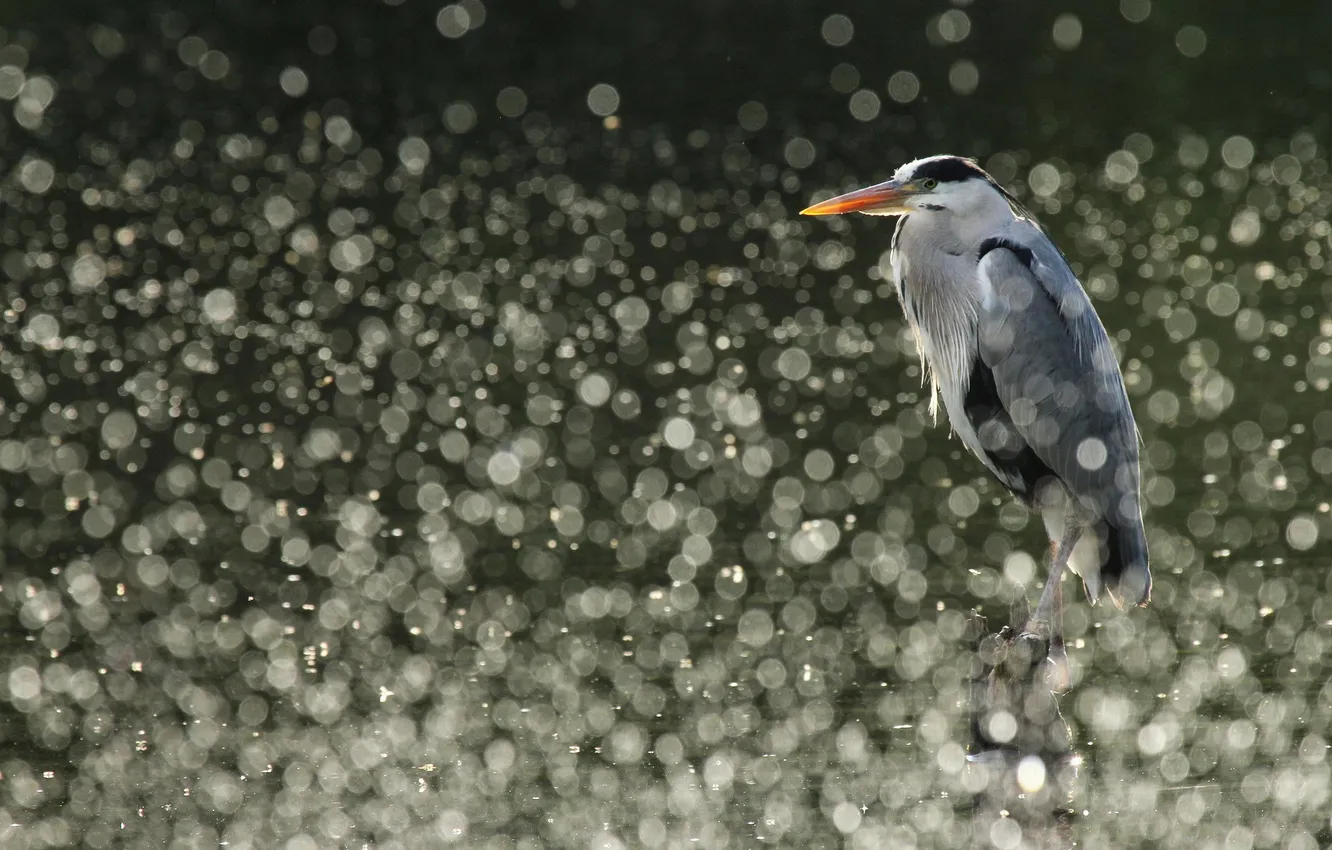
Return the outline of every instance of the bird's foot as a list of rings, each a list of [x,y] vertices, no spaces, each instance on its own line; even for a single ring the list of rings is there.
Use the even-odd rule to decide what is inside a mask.
[[[1029,680],[1042,683],[1054,694],[1063,694],[1071,689],[1071,670],[1065,646],[1061,636],[1054,632],[1049,622],[1042,619],[1031,618],[1019,630],[1007,626],[998,634],[1008,650],[1003,654],[1004,675],[1011,680]]]

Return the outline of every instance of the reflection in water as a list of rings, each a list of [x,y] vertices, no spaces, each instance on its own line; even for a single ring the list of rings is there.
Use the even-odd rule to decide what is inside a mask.
[[[847,221],[813,229],[794,216],[812,191],[873,179],[840,153],[857,125],[917,150],[967,150],[1023,198],[1059,234],[1121,353],[1142,433],[1154,606],[1130,617],[1077,603],[1065,612],[1076,689],[1059,705],[1083,760],[1079,840],[1088,845],[1313,847],[1329,837],[1325,649],[1332,620],[1320,555],[1330,530],[1332,339],[1322,268],[1330,234],[1327,152],[1312,133],[1179,130],[1152,111],[1130,133],[1107,121],[1091,153],[1071,141],[1035,152],[966,137],[996,74],[983,46],[988,11],[921,12],[921,60],[882,70],[858,58],[875,18],[793,10],[765,32],[724,9],[698,55],[769,62],[775,49],[817,71],[788,101],[653,69],[661,100],[724,103],[728,119],[654,125],[636,117],[639,80],[545,66],[557,35],[620,50],[584,5],[534,7],[530,26],[494,4],[452,3],[418,21],[411,3],[299,22],[287,6],[248,9],[245,26],[164,13],[142,25],[63,20],[38,35],[7,29],[0,53],[10,152],[2,250],[0,611],[8,655],[0,678],[0,832],[4,846],[961,847],[974,836],[968,801],[968,611],[995,616],[1032,582],[1042,531],[931,424],[919,372],[885,277],[886,228]],[[1169,61],[1210,61],[1219,51],[1133,2],[1113,22],[1032,23],[1042,61],[1104,64],[1103,40],[1163,37]],[[644,13],[618,37],[656,57],[671,20]],[[427,63],[509,63],[479,82]],[[809,91],[838,94],[836,113],[800,118]]]
[[[1026,844],[1035,847],[1068,847],[1076,841],[1075,823],[1086,792],[1081,781],[1082,758],[1071,749],[1070,731],[1059,710],[1054,677],[1056,670],[1048,659],[1048,644],[1021,630],[1030,615],[1020,601],[1011,624],[994,634],[988,634],[984,618],[974,616],[969,623],[970,648],[975,657],[969,705],[971,734],[962,783],[973,796],[973,810],[970,816],[974,846]]]

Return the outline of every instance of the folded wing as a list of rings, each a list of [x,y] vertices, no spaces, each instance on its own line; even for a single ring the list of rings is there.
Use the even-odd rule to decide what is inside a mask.
[[[1038,476],[1054,476],[1099,525],[1098,534],[1104,542],[1101,571],[1112,594],[1135,603],[1146,602],[1150,589],[1146,543],[1140,515],[1138,436],[1119,368],[1105,331],[1080,283],[1056,248],[1033,223],[1019,219],[981,245],[979,270],[987,295],[978,320],[979,349],[967,395],[967,413],[990,463],[1019,496],[1032,500]]]

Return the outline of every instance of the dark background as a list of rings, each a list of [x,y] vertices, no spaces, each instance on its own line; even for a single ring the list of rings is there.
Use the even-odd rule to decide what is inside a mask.
[[[104,72],[128,82],[157,56],[171,56],[173,36],[197,35],[232,58],[234,70],[224,85],[234,101],[199,97],[163,104],[169,111],[235,112],[237,121],[270,91],[280,68],[294,64],[310,74],[308,103],[353,105],[361,123],[387,138],[461,98],[476,105],[484,128],[496,119],[492,105],[499,89],[516,85],[528,95],[529,109],[548,113],[560,127],[587,124],[586,93],[596,83],[612,83],[621,93],[620,115],[627,129],[661,125],[676,133],[732,126],[738,106],[752,100],[766,104],[771,120],[752,141],[761,151],[793,132],[819,135],[837,155],[865,167],[881,167],[883,149],[938,144],[1075,153],[1100,150],[1129,133],[1191,129],[1206,135],[1243,129],[1258,138],[1281,135],[1292,126],[1327,127],[1318,99],[1332,89],[1324,47],[1332,33],[1332,19],[1318,3],[1157,2],[1142,23],[1128,22],[1115,4],[893,2],[881,3],[608,2],[531,2],[486,4],[484,23],[458,39],[444,39],[434,24],[439,6],[414,0],[393,4],[370,1],[340,3],[243,2],[137,6],[96,3],[9,4],[8,25],[33,34],[33,65],[57,74],[68,66],[89,22],[115,24],[132,47]],[[845,96],[829,90],[829,72],[841,62],[857,68],[863,86],[879,92],[894,70],[909,69],[920,78],[922,95],[906,107],[887,102],[878,121],[846,123]],[[958,7],[972,20],[970,36],[958,44],[934,46],[924,35],[930,18]],[[982,80],[974,95],[957,96],[947,86],[947,68],[959,57],[975,62]],[[1075,50],[1056,49],[1049,33],[1056,16],[1072,12],[1082,21],[1083,39]],[[831,14],[846,14],[856,27],[850,44],[833,48],[820,37],[820,24]],[[1178,30],[1189,25],[1202,27],[1208,41],[1202,57],[1186,59],[1175,46]]]

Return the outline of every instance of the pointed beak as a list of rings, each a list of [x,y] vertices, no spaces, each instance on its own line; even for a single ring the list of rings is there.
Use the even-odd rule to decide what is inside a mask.
[[[856,212],[875,215],[886,215],[905,214],[913,211],[903,203],[905,199],[919,193],[914,186],[890,180],[873,186],[847,193],[813,205],[801,211],[800,215],[820,216]]]

